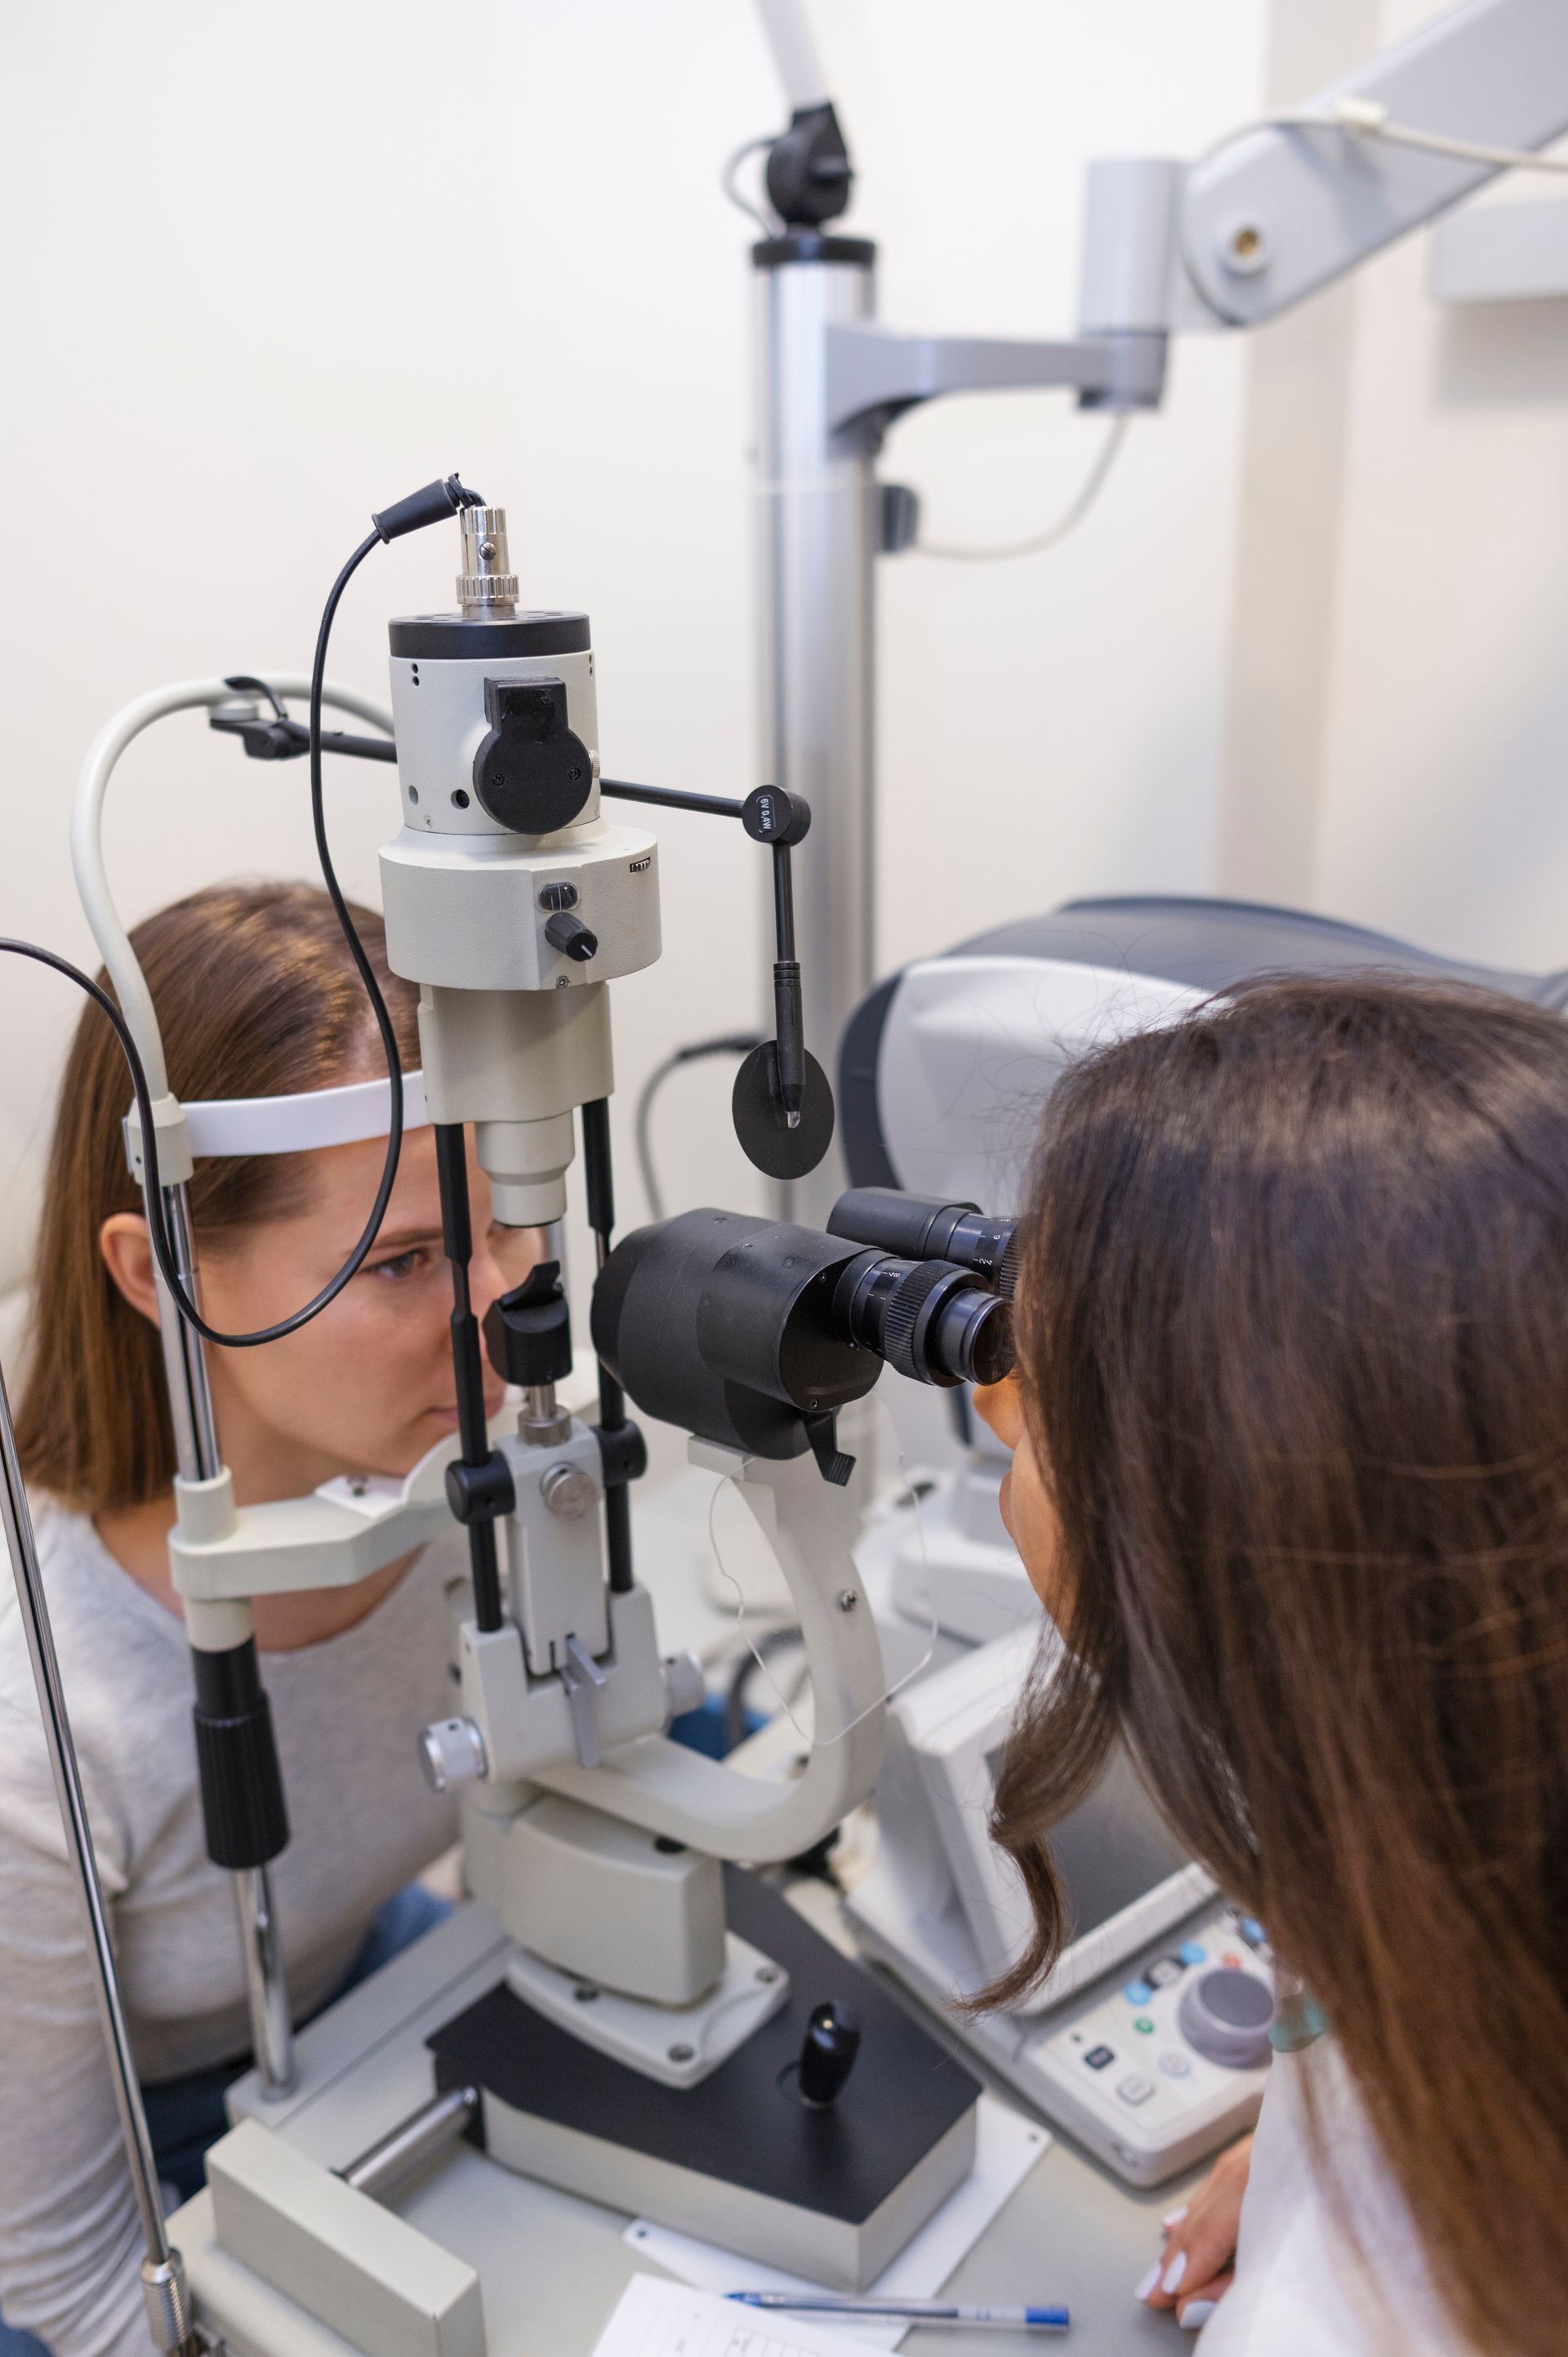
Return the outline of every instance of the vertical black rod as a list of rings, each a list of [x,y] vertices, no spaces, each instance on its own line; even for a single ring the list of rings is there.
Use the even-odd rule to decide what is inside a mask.
[[[774,967],[775,1031],[775,1065],[779,1104],[792,1127],[798,1122],[804,1093],[806,1072],[800,968],[796,957],[790,850],[787,843],[773,845],[773,874],[777,955]]]
[[[478,1326],[472,1313],[469,1292],[471,1242],[464,1128],[462,1125],[434,1125],[446,1253],[452,1269],[453,1305],[450,1329],[462,1462],[474,1469],[485,1466],[490,1456]],[[493,1521],[478,1516],[467,1523],[477,1625],[481,1631],[494,1631],[502,1626],[498,1554]]]
[[[595,1234],[596,1266],[602,1269],[609,1254],[615,1218],[608,1101],[601,1099],[584,1104],[582,1111],[585,1174],[589,1224]],[[634,1585],[628,1488],[624,1482],[607,1486],[605,1500],[607,1550],[610,1589],[615,1592],[628,1592]],[[600,1427],[607,1432],[621,1431],[627,1423],[624,1394],[618,1380],[601,1360],[598,1368]]]

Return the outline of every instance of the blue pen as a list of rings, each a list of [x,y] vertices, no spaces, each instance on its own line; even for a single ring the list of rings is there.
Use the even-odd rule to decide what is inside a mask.
[[[768,2310],[905,2320],[909,2323],[953,2323],[1062,2332],[1069,2329],[1069,2312],[1066,2307],[981,2305],[873,2296],[859,2298],[833,2295],[794,2295],[781,2291],[734,2292],[726,2296],[732,2301]]]

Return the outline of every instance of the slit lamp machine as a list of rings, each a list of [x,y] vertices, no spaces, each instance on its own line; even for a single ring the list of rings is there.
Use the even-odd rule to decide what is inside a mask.
[[[886,430],[918,402],[991,386],[1058,385],[1112,415],[1158,405],[1171,333],[1269,319],[1568,128],[1568,22],[1552,0],[1467,0],[1287,118],[1248,128],[1192,166],[1145,158],[1091,167],[1078,333],[1026,345],[907,334],[875,321],[872,247],[832,230],[853,181],[847,150],[799,7],[765,0],[792,115],[765,167],[773,221],[758,247],[765,787],[730,802],[603,776],[587,618],[521,607],[501,513],[449,477],[385,511],[334,586],[311,674],[199,680],[143,698],[112,722],[89,754],[75,812],[72,856],[134,1081],[126,1142],[158,1251],[162,1343],[179,1463],[171,1556],[193,1657],[197,1746],[209,1856],[233,1877],[257,2073],[177,2249],[164,2221],[7,1410],[0,1414],[0,1501],[87,1923],[145,2240],[144,2281],[155,2341],[171,2351],[228,2336],[237,2350],[481,2357],[479,2275],[378,2198],[457,2139],[519,2171],[849,2288],[868,2283],[970,2169],[978,2083],[885,1992],[745,1869],[798,1857],[873,1791],[884,1749],[889,1685],[855,1551],[860,1519],[837,1420],[890,1365],[951,1388],[1006,1369],[1012,1230],[963,1147],[965,1183],[922,1203],[897,1187],[938,1167],[886,1081],[945,980],[935,959],[846,1060],[845,1128],[882,1152],[834,1166],[832,1092],[806,1039],[834,1042],[872,982],[872,688],[874,559],[911,540],[914,503],[874,471]],[[186,1110],[168,1092],[155,1012],[107,886],[99,838],[105,794],[124,748],[165,714],[196,707],[258,759],[309,755],[319,844],[322,751],[390,764],[399,826],[381,858],[391,966],[419,987],[422,1072],[307,1101]],[[437,1990],[388,1975],[399,2068],[346,2061],[330,2157],[283,2135],[296,2068],[269,1868],[287,1839],[287,1810],[251,1622],[256,1595],[356,1581],[456,1522],[467,1532],[472,1593],[457,1635],[458,1708],[420,1738],[431,1781],[463,1792],[467,1878],[496,1930]],[[238,1507],[214,1425],[185,1193],[197,1152],[252,1150],[258,1117],[281,1146],[386,1133],[389,1168],[421,1097],[437,1140],[461,1427],[402,1483],[334,1482],[308,1498]],[[742,1066],[733,1104],[738,1135],[800,1221],[697,1210],[616,1239],[607,1107],[613,1079],[607,982],[644,973],[660,955],[658,843],[647,822],[664,804],[738,822],[767,854],[772,880],[774,1034]],[[643,1459],[628,1405],[681,1426],[779,1566],[808,1654],[817,1731],[797,1780],[751,1778],[670,1741],[669,1721],[701,1697],[697,1665],[662,1653],[633,1560],[628,1492]],[[592,1417],[566,1405],[571,1307],[550,1263],[478,1324],[468,1302],[465,1166],[469,1136],[503,1222],[551,1225],[580,1149],[597,1259],[587,1315],[599,1375]],[[391,624],[391,711],[325,679],[329,620],[354,567],[381,543],[438,523],[459,536],[456,608]],[[480,1351],[515,1388],[517,1405],[486,1428]],[[328,706],[371,733],[323,733]]]

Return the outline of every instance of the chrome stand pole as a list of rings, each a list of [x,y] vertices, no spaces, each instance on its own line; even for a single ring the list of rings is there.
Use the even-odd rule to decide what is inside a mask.
[[[85,1913],[97,1999],[145,2247],[140,2273],[153,2338],[164,2352],[193,2350],[197,2344],[181,2257],[167,2239],[156,2169],[127,2028],[37,1550],[36,1539],[15,1444],[10,1405],[0,1370],[0,1507],[67,1844]]]
[[[253,2054],[263,2093],[274,2100],[291,2092],[295,2083],[293,2035],[285,1964],[267,1865],[234,1869],[234,1893]],[[159,1274],[157,1279],[161,1347],[179,1473],[184,1481],[215,1480],[223,1470],[202,1339],[181,1318]],[[160,1189],[167,1232],[178,1275],[189,1297],[198,1299],[196,1265],[186,1187],[177,1183]]]
[[[865,419],[835,432],[830,422],[826,331],[873,317],[875,248],[863,239],[785,232],[752,249],[758,284],[758,548],[763,779],[805,797],[813,813],[811,834],[798,850],[797,924],[808,1043],[835,1083],[840,1034],[875,973],[874,567],[880,543],[880,497],[874,471],[875,429]],[[788,1189],[787,1216],[820,1225],[845,1182],[836,1146],[817,1171]]]

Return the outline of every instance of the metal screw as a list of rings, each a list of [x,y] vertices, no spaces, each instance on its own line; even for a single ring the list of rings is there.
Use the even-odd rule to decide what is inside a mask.
[[[575,1986],[573,1992],[574,2000],[581,2004],[586,2004],[596,2000],[601,1993],[597,1987],[586,1984]]]
[[[584,1469],[568,1463],[560,1463],[547,1469],[540,1480],[540,1493],[543,1504],[552,1514],[564,1519],[576,1519],[597,1503],[598,1487]]]
[[[497,553],[497,545],[493,540],[487,538],[478,544],[478,554],[482,561],[489,562],[494,558]]]
[[[352,1496],[362,1497],[368,1493],[369,1483],[368,1476],[352,1477],[349,1484]]]
[[[852,1590],[841,1591],[837,1598],[838,1607],[841,1611],[846,1613],[853,1612],[857,1607],[859,1600],[858,1592]]]
[[[558,990],[567,988],[569,985],[569,977],[564,974],[556,978],[555,986]]]
[[[757,1982],[764,1985],[772,1985],[777,1982],[779,1975],[778,1968],[770,1964],[765,1964],[757,1968],[755,1977]]]
[[[678,2041],[668,2049],[668,2059],[671,2063],[683,2064],[694,2059],[695,2050],[689,2044]]]

